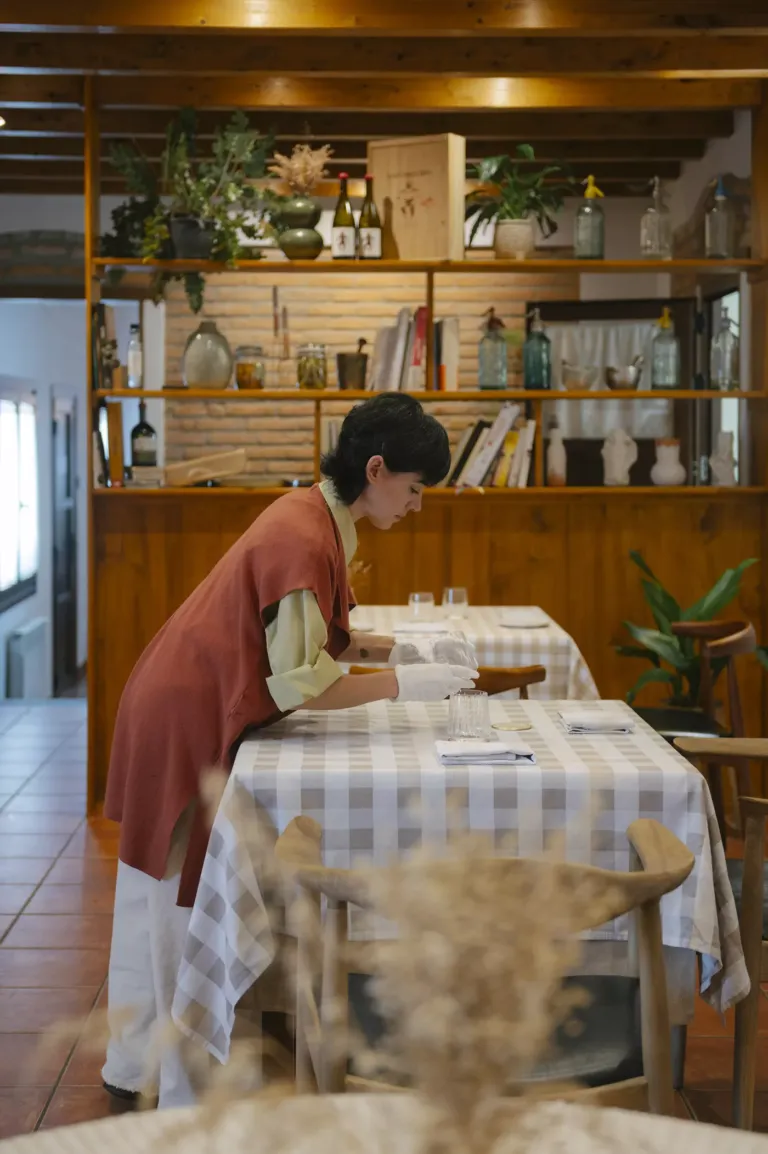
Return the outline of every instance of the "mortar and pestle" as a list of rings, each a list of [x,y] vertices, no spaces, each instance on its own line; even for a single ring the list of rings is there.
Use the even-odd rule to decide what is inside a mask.
[[[356,353],[337,353],[337,373],[339,390],[364,390],[366,377],[368,356],[361,351],[367,343],[366,338],[360,338],[357,343],[358,348]]]

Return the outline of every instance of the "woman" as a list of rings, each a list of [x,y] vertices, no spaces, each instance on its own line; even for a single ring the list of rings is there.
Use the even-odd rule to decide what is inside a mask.
[[[384,394],[355,407],[343,421],[337,449],[322,462],[327,481],[308,490],[293,491],[268,507],[164,626],[140,658],[125,687],[116,719],[104,813],[121,824],[109,986],[110,1008],[131,1008],[131,1021],[111,1038],[103,1074],[106,1090],[130,1098],[144,1086],[150,1031],[156,1022],[169,1016],[179,962],[210,832],[199,796],[201,774],[215,764],[230,770],[237,744],[246,728],[264,726],[297,709],[343,709],[383,699],[436,701],[473,684],[476,664],[471,646],[458,641],[442,656],[455,664],[420,664],[412,646],[395,646],[392,638],[350,633],[347,570],[357,547],[356,521],[365,518],[384,531],[420,506],[423,489],[444,479],[451,455],[445,430],[408,395]],[[193,1097],[181,1062],[169,1051],[160,1069],[160,1106],[184,1104]],[[363,676],[344,674],[337,661],[361,661],[390,662],[391,668]]]

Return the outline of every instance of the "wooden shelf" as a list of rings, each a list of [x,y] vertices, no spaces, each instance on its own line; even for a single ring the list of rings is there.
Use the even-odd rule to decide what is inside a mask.
[[[738,497],[751,497],[768,494],[768,488],[740,486],[728,487],[700,486],[638,486],[616,487],[599,486],[589,487],[531,487],[521,489],[504,489],[500,488],[470,489],[441,488],[425,490],[426,500],[453,500],[520,499],[529,496],[559,500],[571,497],[601,496],[609,499],[642,497],[683,496],[698,499],[720,500]],[[192,487],[160,488],[101,488],[91,490],[93,496],[100,498],[157,498],[246,496],[277,497],[293,491],[288,487],[250,487],[222,486],[217,488]]]
[[[607,274],[623,273],[704,272],[708,273],[761,272],[765,267],[765,262],[755,259],[708,260],[704,259],[658,260],[589,260],[537,258],[517,261],[487,259],[455,261],[382,260],[378,261],[335,261],[328,259],[313,261],[294,261],[274,259],[241,260],[230,266],[220,262],[185,260],[143,261],[139,258],[95,257],[91,264],[94,271],[110,268],[145,270],[156,269],[179,273],[190,272],[216,273],[236,271],[244,272],[292,274],[318,272],[335,274],[367,272],[372,273],[479,273],[506,272],[524,274],[568,272]]]
[[[460,389],[453,391],[414,391],[407,394],[422,402],[499,401],[569,401],[674,400],[710,400],[736,399],[752,401],[768,400],[768,392],[759,391],[679,390],[525,390],[521,389],[489,390]],[[380,394],[371,391],[327,389],[317,390],[292,388],[259,390],[166,388],[162,390],[134,390],[130,389],[98,390],[93,393],[94,400],[127,398],[144,399],[182,400],[187,399],[226,400],[327,402],[364,400]]]

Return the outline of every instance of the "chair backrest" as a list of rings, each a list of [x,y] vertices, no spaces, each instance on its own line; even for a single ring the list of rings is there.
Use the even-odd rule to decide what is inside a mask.
[[[504,667],[498,668],[481,666],[478,670],[479,675],[474,687],[491,695],[519,689],[521,699],[528,699],[528,686],[546,681],[546,667],[538,665],[519,667]],[[350,668],[351,674],[361,674],[379,672],[382,667],[355,665]]]
[[[622,914],[637,910],[643,1050],[651,1111],[671,1114],[674,1109],[669,1025],[659,906],[660,898],[678,887],[689,876],[694,864],[693,854],[671,833],[654,820],[640,819],[628,827],[627,836],[640,869],[629,873],[615,872],[577,864],[497,857],[471,863],[473,871],[484,870],[489,880],[489,889],[502,903],[511,876],[522,871],[552,871],[550,883],[575,893],[589,891],[589,904],[575,902],[569,931],[574,934],[596,927]],[[327,906],[322,987],[336,1003],[345,997],[346,973],[337,972],[342,940],[346,936],[347,904],[374,908],[369,874],[359,871],[327,868],[321,865],[321,828],[312,819],[298,818],[291,822],[277,843],[277,856],[289,878],[313,898],[326,897]],[[312,1062],[320,1090],[338,1091],[344,1088],[346,1063],[329,1061],[319,1052],[312,1054],[312,1044],[299,1046],[299,1029],[310,1017],[320,1026],[324,1019],[323,1010],[309,1012],[304,999],[312,982],[300,977],[297,1007],[297,1079],[302,1090],[308,1087],[307,1073]],[[435,871],[467,868],[462,861],[439,859],[425,867]],[[299,957],[306,956],[299,941]]]
[[[744,736],[743,713],[734,658],[752,652],[756,649],[757,641],[753,626],[746,621],[733,620],[727,621],[693,622],[676,622],[671,626],[674,634],[698,642],[701,656],[701,673],[698,704],[708,716],[714,720],[715,707],[713,665],[714,661],[725,661],[725,669],[730,730],[734,736]]]

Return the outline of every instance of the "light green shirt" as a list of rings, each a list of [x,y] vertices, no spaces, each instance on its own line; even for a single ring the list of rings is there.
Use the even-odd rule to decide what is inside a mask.
[[[327,628],[313,592],[295,589],[279,602],[276,617],[266,629],[267,653],[273,675],[267,679],[267,688],[279,710],[288,711],[321,694],[343,675],[341,668],[324,649],[327,639]],[[339,500],[330,481],[322,481],[320,490],[330,509],[339,530],[347,566],[351,563],[357,548],[357,531],[349,508]]]

